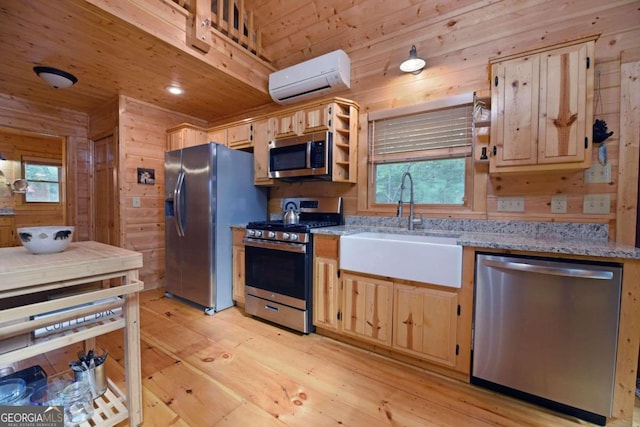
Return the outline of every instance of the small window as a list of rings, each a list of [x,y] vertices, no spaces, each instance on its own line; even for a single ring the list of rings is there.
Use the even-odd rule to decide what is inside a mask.
[[[415,109],[407,114],[400,115],[394,114],[378,118],[375,114],[370,115],[369,128],[369,153],[371,189],[376,194],[371,194],[370,200],[377,204],[397,204],[400,197],[402,176],[406,172],[410,173],[414,186],[414,200],[415,204],[434,205],[465,205],[468,179],[467,173],[472,144],[472,125],[473,101],[460,104],[442,106],[442,103],[429,103],[433,108]],[[408,186],[402,195],[405,202],[409,200]]]
[[[23,159],[23,163],[25,178],[29,183],[25,196],[25,201],[29,203],[33,202],[42,203],[60,203],[61,185],[60,179],[61,175],[61,165],[53,163],[48,159],[36,160],[32,159],[28,160]]]

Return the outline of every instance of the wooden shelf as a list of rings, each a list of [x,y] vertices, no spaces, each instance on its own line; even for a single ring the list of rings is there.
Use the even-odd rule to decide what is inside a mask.
[[[117,425],[125,421],[129,418],[129,411],[126,404],[126,395],[111,379],[107,377],[107,387],[106,392],[93,400],[94,412],[90,418],[81,423],[73,424],[73,427],[109,427]],[[48,380],[69,380],[73,381],[73,373],[69,370],[52,375]]]

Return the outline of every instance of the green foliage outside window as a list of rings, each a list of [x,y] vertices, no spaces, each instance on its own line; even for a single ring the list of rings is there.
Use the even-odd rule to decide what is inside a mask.
[[[437,159],[408,162],[379,164],[375,165],[376,185],[376,203],[395,203],[399,202],[402,175],[408,170],[411,175],[414,186],[414,200],[416,204],[445,204],[460,205],[464,204],[465,188],[465,157],[457,158]],[[403,201],[409,202],[409,181],[408,178],[405,182],[405,189],[403,193]]]
[[[50,165],[32,164],[25,164],[25,178],[29,184],[25,198],[26,202],[35,202],[56,203],[60,203],[60,184],[59,179],[60,171],[60,167],[56,165]]]

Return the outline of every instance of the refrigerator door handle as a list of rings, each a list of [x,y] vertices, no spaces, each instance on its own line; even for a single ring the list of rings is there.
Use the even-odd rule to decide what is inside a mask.
[[[185,175],[184,171],[180,171],[178,176],[174,190],[175,214],[175,220],[176,230],[179,237],[184,237],[183,218],[183,213],[181,209],[182,203],[183,190]]]

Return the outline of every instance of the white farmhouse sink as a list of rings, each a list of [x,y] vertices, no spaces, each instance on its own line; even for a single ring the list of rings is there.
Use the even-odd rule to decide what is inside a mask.
[[[434,284],[457,288],[461,288],[462,270],[462,246],[458,245],[456,238],[450,237],[364,232],[340,237],[340,269],[371,274]]]

